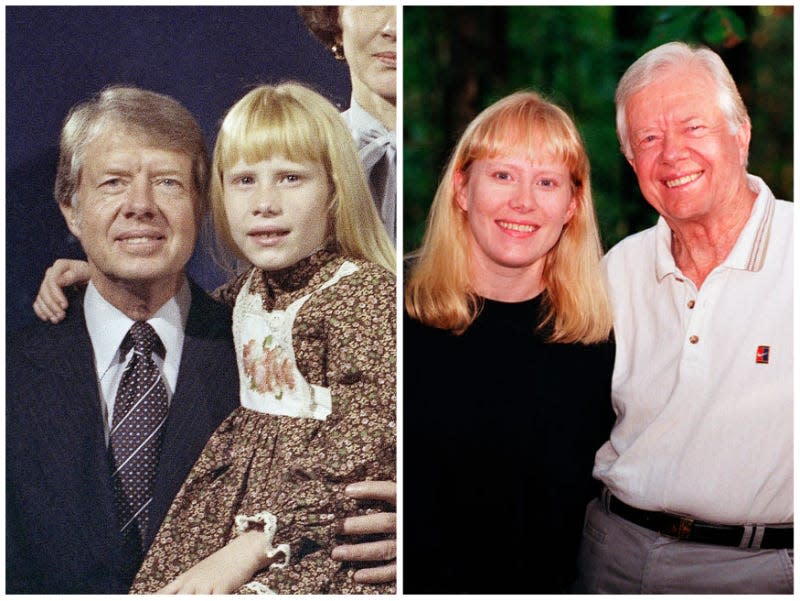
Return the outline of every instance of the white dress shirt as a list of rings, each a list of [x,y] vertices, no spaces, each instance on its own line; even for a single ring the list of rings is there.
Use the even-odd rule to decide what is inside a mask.
[[[638,508],[684,514],[708,521],[731,524],[792,522],[793,516],[793,301],[793,204],[776,200],[761,178],[748,176],[748,185],[758,193],[751,215],[729,256],[704,281],[700,290],[678,270],[670,250],[671,231],[662,217],[654,227],[622,240],[604,258],[615,314],[616,358],[612,388],[613,405],[618,417],[609,440],[597,453],[594,474],[621,500]]]
[[[108,302],[90,281],[84,297],[84,310],[87,327],[93,348],[107,442],[113,416],[115,398],[124,370],[133,354],[133,348],[123,358],[119,347],[134,321]],[[191,293],[188,282],[185,278],[179,292],[165,303],[147,322],[153,327],[163,343],[166,353],[163,359],[153,352],[153,359],[160,370],[167,389],[168,401],[171,401],[177,382],[187,319],[191,302]]]

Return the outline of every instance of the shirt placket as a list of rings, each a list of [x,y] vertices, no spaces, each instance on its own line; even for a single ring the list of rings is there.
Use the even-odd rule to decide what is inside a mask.
[[[684,330],[681,350],[680,375],[676,395],[682,398],[699,400],[707,396],[711,382],[710,377],[714,353],[712,339],[713,311],[721,289],[727,276],[727,270],[719,266],[708,276],[699,291],[692,281],[679,273],[675,277],[676,286],[680,287],[678,294],[682,295],[683,312],[686,326]]]

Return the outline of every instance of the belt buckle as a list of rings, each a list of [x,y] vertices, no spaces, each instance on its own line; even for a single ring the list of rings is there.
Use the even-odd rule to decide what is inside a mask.
[[[692,518],[681,516],[679,516],[677,521],[672,521],[662,533],[663,534],[676,538],[679,540],[687,540],[689,539],[694,521]]]

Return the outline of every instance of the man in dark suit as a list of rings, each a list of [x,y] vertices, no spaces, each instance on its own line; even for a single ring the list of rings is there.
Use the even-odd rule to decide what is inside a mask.
[[[188,282],[183,270],[195,244],[200,220],[206,208],[207,155],[202,133],[190,113],[172,98],[133,88],[108,88],[93,100],[74,107],[64,124],[55,193],[70,230],[80,240],[87,255],[91,280],[85,294],[73,300],[65,322],[26,329],[9,338],[7,373],[7,593],[126,593],[139,564],[180,486],[211,433],[238,402],[238,384],[228,308],[212,300],[201,289]],[[110,442],[115,401],[126,366],[134,352],[119,348],[131,324],[144,321],[153,327],[166,351],[163,359],[154,355],[166,393],[166,417],[156,436],[162,438],[146,511],[147,519],[131,537],[121,531],[113,474],[115,461]]]

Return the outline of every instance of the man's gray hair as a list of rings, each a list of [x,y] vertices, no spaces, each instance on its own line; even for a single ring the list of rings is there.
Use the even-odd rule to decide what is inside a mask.
[[[112,86],[104,89],[91,99],[73,106],[65,120],[60,135],[60,151],[54,192],[56,201],[62,206],[73,206],[76,202],[76,194],[84,164],[86,149],[97,136],[110,129],[121,130],[140,137],[144,143],[155,148],[186,154],[191,159],[196,213],[199,223],[200,217],[206,213],[208,206],[209,159],[202,131],[191,113],[178,101],[168,96],[130,86]]]
[[[740,126],[750,122],[747,110],[730,73],[719,55],[705,47],[694,47],[682,42],[669,42],[649,51],[643,55],[630,66],[620,80],[615,95],[617,132],[623,154],[630,159],[633,155],[627,128],[626,106],[629,98],[654,81],[660,72],[672,66],[696,63],[705,68],[717,86],[719,106],[728,122],[731,133],[737,132]]]

